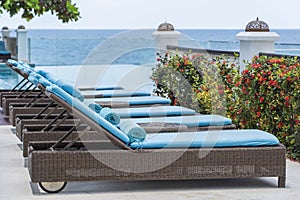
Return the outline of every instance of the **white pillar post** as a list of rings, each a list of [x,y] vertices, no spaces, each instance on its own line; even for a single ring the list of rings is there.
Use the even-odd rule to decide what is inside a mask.
[[[157,50],[161,53],[163,53],[167,51],[167,46],[169,45],[178,46],[178,40],[181,35],[181,33],[177,31],[175,31],[173,25],[172,25],[168,23],[162,23],[158,28],[156,32],[155,30],[152,34],[152,35],[155,39],[155,42]]]
[[[2,41],[4,42],[4,46],[6,50],[8,46],[7,42],[7,38],[10,37],[10,32],[11,32],[8,27],[4,26],[4,28],[3,26],[1,31]]]
[[[274,48],[275,41],[279,40],[280,36],[277,33],[273,32],[241,32],[236,35],[236,39],[240,41],[240,67],[241,67],[240,71],[241,73],[244,69],[245,65],[244,61],[248,62],[252,62],[253,57],[259,54],[259,52],[270,53],[274,53],[275,46]]]
[[[257,18],[257,19],[248,23],[246,26],[245,32],[241,32],[236,35],[236,39],[240,41],[240,73],[244,70],[245,66],[245,62],[251,62],[255,55],[256,57],[260,52],[267,53],[274,53],[274,49],[275,49],[274,45],[276,41],[280,39],[280,37],[277,33],[273,32],[270,32],[270,30],[268,24],[263,21],[260,21],[258,17]]]
[[[17,60],[20,61],[29,62],[28,55],[28,46],[27,31],[24,26],[20,25],[17,30]]]
[[[2,39],[4,41],[6,40],[4,39],[10,36],[10,32],[11,32],[8,27],[4,26],[1,31]]]

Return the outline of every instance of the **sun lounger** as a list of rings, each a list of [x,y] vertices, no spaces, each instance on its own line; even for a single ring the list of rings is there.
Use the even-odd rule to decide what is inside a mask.
[[[263,131],[255,130],[233,130],[155,134],[146,134],[145,138],[131,137],[104,119],[80,101],[74,98],[59,88],[47,87],[47,95],[56,102],[86,124],[95,131],[106,135],[111,142],[101,140],[92,142],[76,142],[77,138],[69,143],[65,143],[61,140],[55,143],[31,143],[29,149],[28,168],[32,182],[37,183],[47,192],[60,192],[68,181],[128,180],[177,180],[223,178],[270,177],[278,177],[278,187],[285,187],[286,168],[285,147],[279,143],[276,137]],[[84,136],[88,129],[79,132],[79,138]]]
[[[139,108],[117,109],[112,110],[122,117],[142,117],[165,116],[193,115],[194,115],[196,111],[187,108],[172,106],[168,106],[160,107],[162,106],[154,108]],[[164,98],[158,97],[149,97],[138,96],[140,97],[124,98],[111,98],[110,100],[113,102],[123,102],[130,105],[136,105],[140,104],[144,105],[163,104],[169,104],[171,101]],[[183,123],[179,124],[173,121],[171,125],[168,123],[157,123],[159,122],[151,123],[140,123],[148,132],[152,132],[156,131],[160,132],[181,131],[188,129]],[[39,77],[37,78],[33,76],[32,72],[28,78],[28,79],[35,84],[41,84],[44,86],[50,85],[50,82],[44,78]],[[25,141],[35,141],[35,138],[31,138],[33,134],[29,135],[24,134],[25,136],[23,137],[23,131],[22,127],[25,124],[20,124],[19,133],[18,131],[17,135],[21,141],[25,138]],[[91,99],[85,100],[85,103],[88,104],[95,101],[98,103],[105,102],[109,102],[108,98],[103,98],[103,102],[102,99]],[[235,125],[222,125],[214,128],[219,129],[226,126],[228,128],[235,128]],[[75,96],[79,99],[83,101],[82,95],[78,91]],[[72,94],[75,89],[68,85],[69,94]],[[27,142],[23,141],[24,149],[26,149]],[[40,136],[38,140],[42,140],[42,136]],[[25,151],[23,155],[26,156],[27,152]],[[54,82],[59,82],[59,80],[55,80]],[[33,133],[30,130],[26,132]],[[45,135],[45,139],[47,139],[47,135]]]
[[[120,116],[125,117],[129,115],[142,116],[161,116],[184,115],[190,115],[195,113],[195,111],[186,108],[178,107],[173,107],[169,106],[165,108],[161,108],[162,106],[154,110],[152,109],[142,109],[138,108],[134,109],[124,109],[119,112],[124,112]],[[38,134],[41,136],[37,139],[32,137],[36,136],[34,135],[31,130],[27,130],[23,135],[23,129],[21,129],[24,124],[23,122],[18,129],[17,135],[22,142],[23,140],[23,145],[25,150],[28,143],[28,141],[43,140],[40,138],[44,137],[46,141],[49,140],[48,135],[44,134]],[[157,97],[150,97],[146,98],[142,97],[132,97],[132,99],[137,98],[137,100],[131,100],[135,105],[139,103],[147,105],[151,103],[162,104],[168,104],[171,102],[165,98]],[[16,114],[12,114],[18,111],[24,113],[18,113],[18,115],[24,114],[28,111],[25,110],[25,113],[23,107],[18,108],[14,107],[10,113],[10,117],[13,125],[14,125],[13,121],[15,118]],[[51,83],[44,79],[40,78],[38,82],[44,86],[51,84]],[[151,128],[148,122],[147,127],[148,131],[154,130],[153,128],[154,124]],[[183,125],[178,125],[176,130],[182,130]],[[36,80],[31,79],[31,75],[27,78],[31,81],[36,84]],[[77,98],[82,100],[85,98],[81,98],[81,94],[77,93]],[[167,129],[165,125],[162,126],[164,127],[160,127],[161,131],[165,130]],[[168,127],[168,130],[172,130],[175,131],[175,126],[173,127]],[[26,151],[22,153],[24,156],[28,156]],[[126,103],[127,103],[124,99],[120,98]],[[51,111],[52,107],[47,109]],[[56,111],[55,114],[59,114]],[[30,132],[32,134],[26,134]],[[118,98],[112,98],[115,99],[120,99]],[[39,110],[37,109],[36,114]],[[32,109],[29,110],[32,112]],[[45,89],[41,89],[42,91]]]
[[[114,86],[97,88],[97,89],[93,91],[89,91],[85,90],[81,93],[79,90],[69,83],[61,80],[56,79],[53,74],[40,70],[36,71],[28,66],[27,64],[21,62],[17,62],[13,60],[9,60],[7,65],[25,78],[26,79],[30,80],[32,86],[37,86],[32,82],[36,80],[30,78],[31,75],[35,74],[35,76],[43,77],[43,79],[47,78],[46,82],[47,81],[57,84],[64,89],[73,95],[77,96],[77,98],[90,98],[115,97],[137,96],[139,97],[152,95],[148,92],[140,91],[131,91],[121,90],[122,88]],[[26,107],[37,107],[35,109],[36,111],[39,104],[35,103],[41,101],[38,97],[33,101],[29,98],[11,98],[4,100],[3,110],[5,115],[10,115],[11,123],[14,127],[15,123],[14,119],[21,109],[21,113],[31,112],[31,108]],[[129,105],[124,102],[114,102],[113,105],[114,106],[122,107],[123,106],[127,107]],[[169,100],[165,99],[164,100],[160,99],[155,102],[153,97],[153,103],[158,103],[169,104]],[[25,102],[23,103],[15,104],[10,108],[11,103],[16,103],[19,102]],[[28,106],[26,102],[30,102],[32,106]],[[112,106],[112,104],[108,105],[103,106]],[[142,100],[139,104],[143,104]],[[41,111],[43,107],[42,105]]]

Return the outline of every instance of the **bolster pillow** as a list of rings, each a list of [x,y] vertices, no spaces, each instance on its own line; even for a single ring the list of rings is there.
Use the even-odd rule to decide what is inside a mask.
[[[145,140],[146,134],[145,130],[133,121],[131,120],[122,120],[120,123],[120,129],[127,134],[131,142],[141,142]]]

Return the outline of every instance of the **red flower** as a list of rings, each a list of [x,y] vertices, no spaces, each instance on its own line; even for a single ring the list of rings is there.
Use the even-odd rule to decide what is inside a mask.
[[[252,64],[252,68],[256,69],[262,66],[260,65],[262,64]]]
[[[256,115],[258,117],[262,116],[261,115],[261,112],[257,112]]]
[[[260,103],[264,102],[264,97],[260,97],[259,102],[260,100]]]
[[[283,127],[284,124],[281,122],[279,122],[277,126],[279,129]]]
[[[281,61],[282,60],[278,59],[273,58],[270,60],[268,61],[272,64],[275,63],[280,63]]]
[[[176,106],[178,103],[178,99],[176,97],[174,100],[173,106]]]
[[[248,94],[247,89],[246,87],[242,87],[242,91],[244,94]]]
[[[248,69],[247,69],[243,71],[242,74],[243,75],[247,74],[249,71]]]
[[[184,64],[185,66],[188,65],[188,58],[187,57],[183,57],[184,61]]]
[[[276,86],[277,85],[277,81],[275,80],[270,80],[268,84],[268,86]]]
[[[286,67],[286,65],[280,65],[281,70],[282,69],[285,69]]]
[[[287,101],[289,101],[290,97],[288,96],[286,96],[285,99]]]

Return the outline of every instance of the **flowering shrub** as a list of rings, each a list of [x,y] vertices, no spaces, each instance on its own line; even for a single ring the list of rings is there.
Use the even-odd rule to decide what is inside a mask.
[[[153,71],[152,78],[156,83],[157,87],[155,92],[160,96],[169,97],[172,101],[172,105],[181,105],[192,108],[199,112],[204,114],[213,113],[223,114],[231,103],[233,94],[233,87],[235,84],[235,78],[238,73],[238,67],[234,64],[235,60],[230,60],[233,62],[229,62],[229,58],[224,56],[219,56],[212,58],[207,55],[184,53],[183,55],[167,53],[163,56],[159,54],[157,59],[158,63],[156,68]]]
[[[156,82],[157,88],[155,92],[159,95],[171,98],[173,105],[183,105],[194,109],[201,113],[207,114],[214,113],[225,115],[231,118],[238,128],[249,128],[260,129],[274,134],[287,148],[287,152],[289,157],[296,160],[300,160],[300,62],[295,58],[275,58],[265,56],[255,57],[252,63],[247,63],[244,71],[240,75],[238,72],[238,67],[235,63],[235,59],[230,59],[224,56],[219,56],[212,58],[207,56],[188,53],[182,55],[166,53],[164,56],[158,55],[158,65],[153,71],[152,79]]]
[[[248,64],[243,72],[237,85],[238,89],[236,91],[239,98],[233,109],[235,112],[230,113],[231,118],[238,124],[240,128],[255,128],[267,131],[273,134],[287,147],[288,155],[295,159],[300,159],[300,140],[299,136],[300,132],[300,76],[300,62],[295,58],[272,58],[265,56],[258,56],[254,58],[252,63]]]

